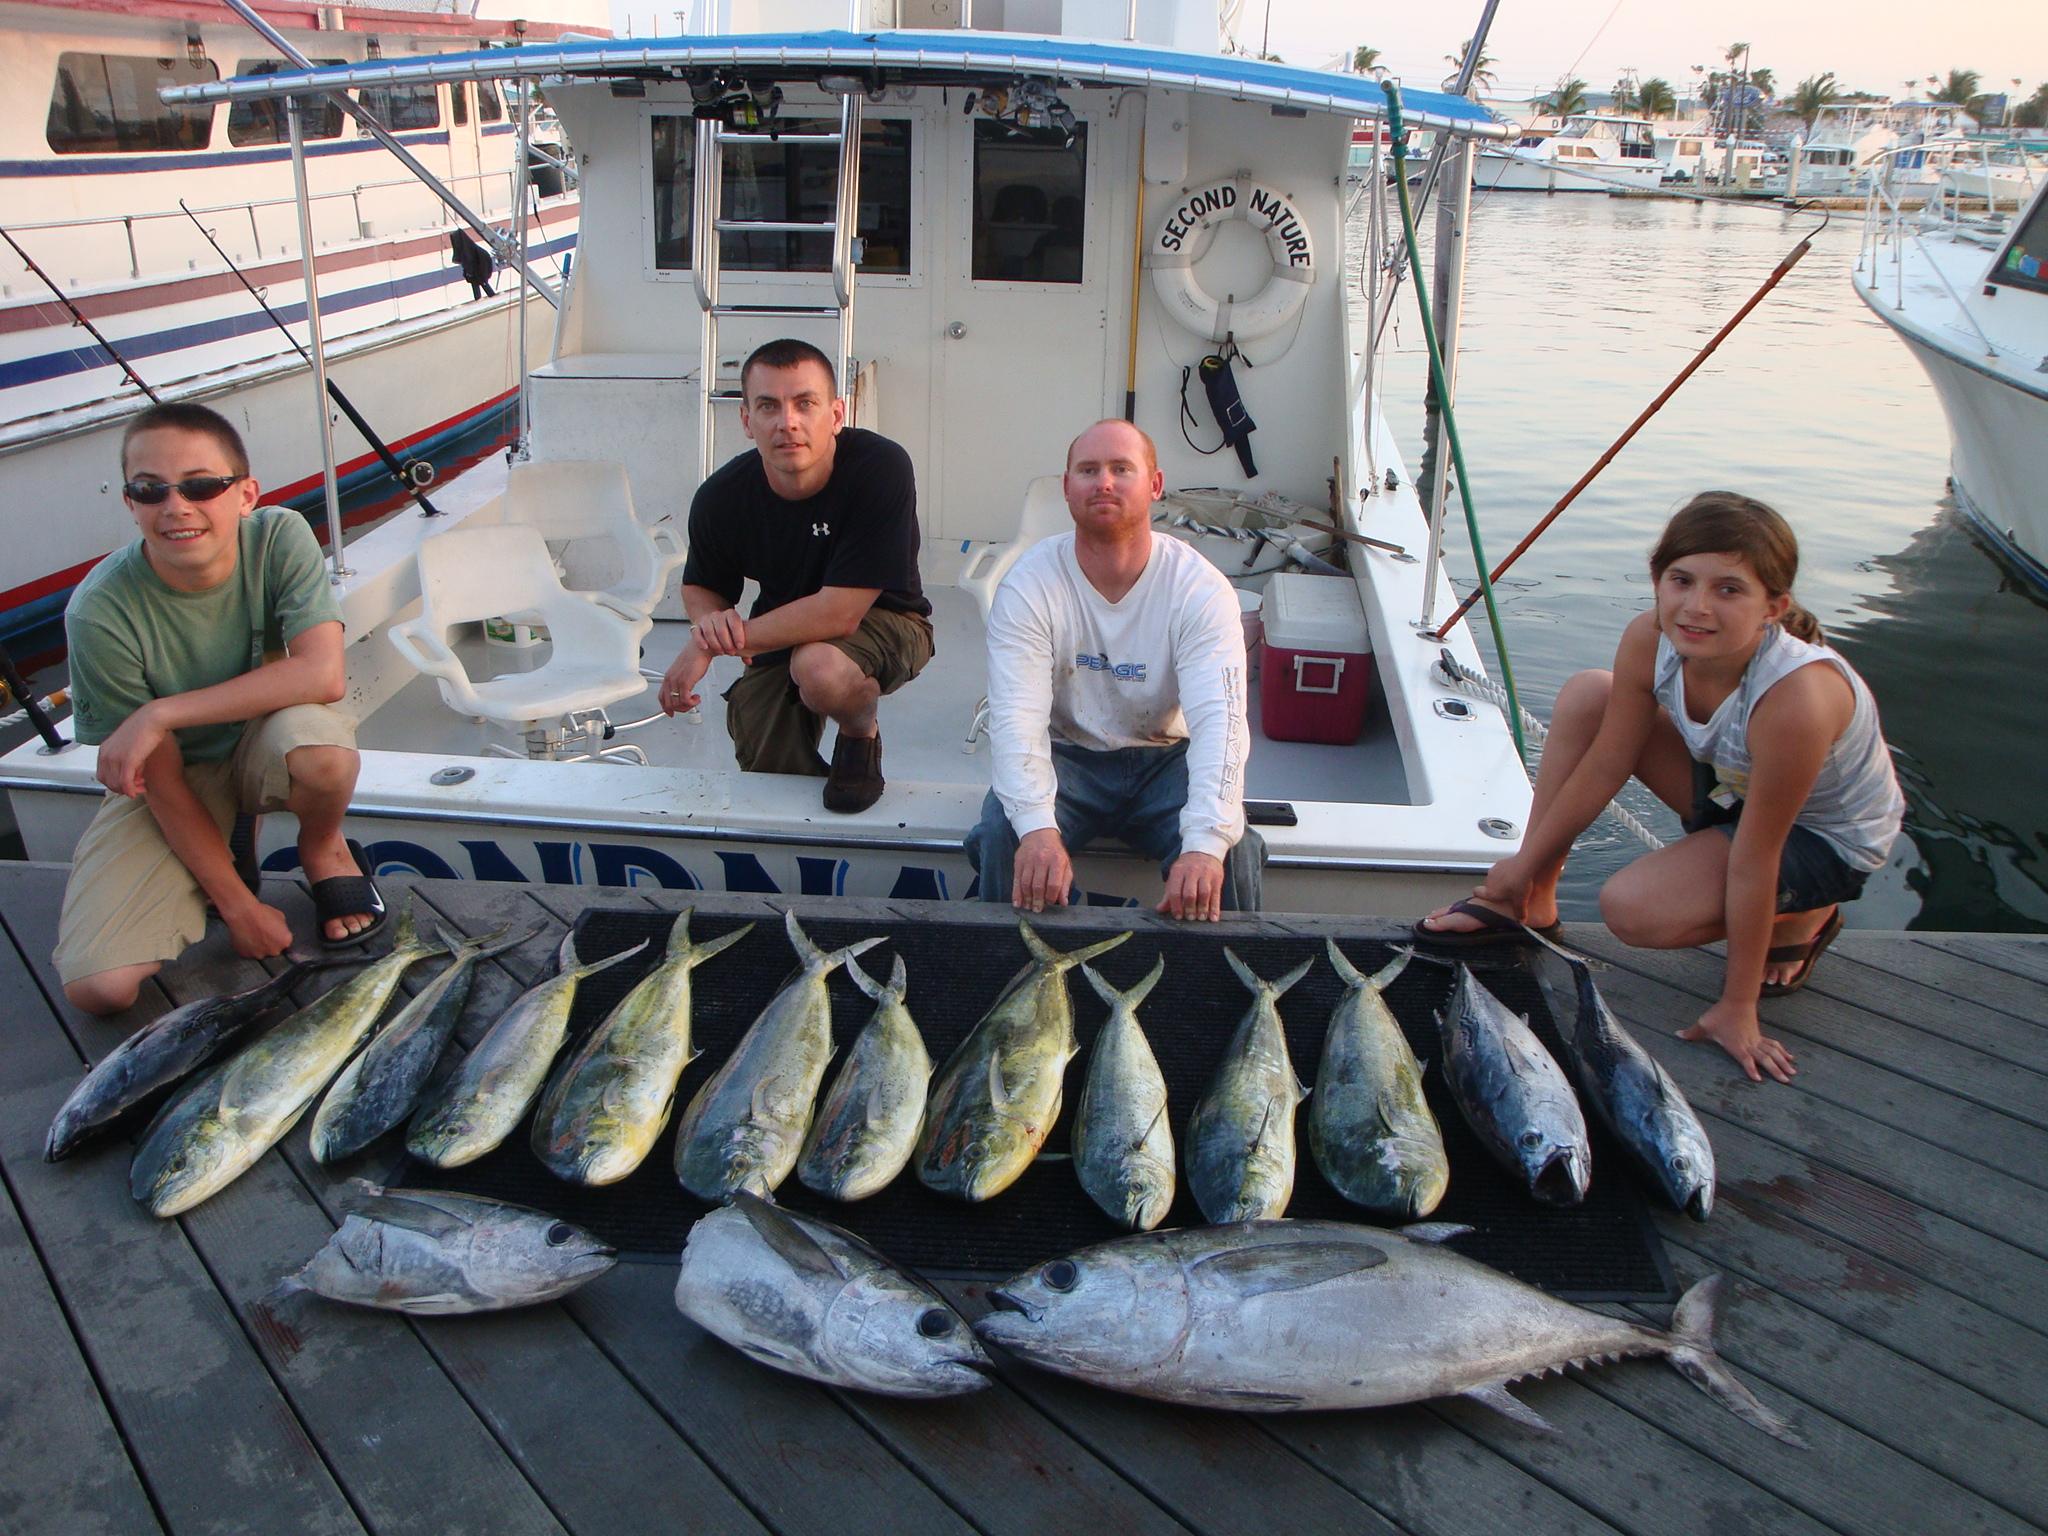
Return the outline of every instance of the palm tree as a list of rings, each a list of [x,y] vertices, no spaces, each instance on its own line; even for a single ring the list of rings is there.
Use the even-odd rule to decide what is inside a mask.
[[[1762,98],[1769,99],[1774,95],[1774,72],[1769,66],[1750,70],[1748,82],[1758,90]]]
[[[1834,72],[1826,72],[1802,80],[1790,99],[1791,110],[1799,116],[1810,131],[1822,110],[1836,101],[1839,95]]]
[[[1639,106],[1639,98],[1636,85],[1629,76],[1624,75],[1615,84],[1612,94],[1614,107],[1621,113],[1635,113]]]
[[[1930,91],[1928,100],[1965,106],[1974,96],[1979,94],[1979,75],[1977,71],[1951,68],[1948,72],[1946,84],[1936,90]]]
[[[1567,117],[1584,112],[1587,104],[1587,82],[1581,79],[1560,80],[1554,92],[1540,100],[1538,104],[1543,112],[1560,117]]]
[[[1362,75],[1370,73],[1381,54],[1381,50],[1367,45],[1360,45],[1355,48],[1351,58],[1350,68],[1354,73]]]
[[[1489,87],[1496,83],[1496,77],[1489,67],[1496,60],[1482,48],[1479,54],[1472,78],[1472,85]],[[1466,55],[1471,47],[1472,40],[1468,38],[1461,45],[1456,55],[1445,55],[1445,62],[1451,65],[1455,74],[1463,68]]]
[[[1677,108],[1675,93],[1668,82],[1657,76],[1641,83],[1637,91],[1637,107],[1642,115],[1653,118],[1669,116],[1675,113]]]
[[[2011,120],[2014,126],[2037,128],[2048,125],[2048,84],[2040,85],[2029,99],[2014,109]]]

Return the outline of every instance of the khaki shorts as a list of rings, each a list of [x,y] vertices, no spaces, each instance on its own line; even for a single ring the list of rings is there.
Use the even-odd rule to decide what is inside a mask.
[[[829,769],[817,750],[826,722],[803,705],[786,659],[776,664],[750,665],[724,695],[728,730],[734,742],[738,766],[745,771],[827,776]],[[854,634],[829,642],[851,658],[888,696],[916,677],[933,655],[933,629],[922,616],[871,607]]]
[[[173,959],[204,933],[208,901],[195,879],[168,846],[144,799],[108,794],[79,841],[63,903],[54,962],[65,984],[109,969]],[[355,748],[355,722],[326,704],[287,707],[246,726],[234,754],[225,761],[186,765],[186,780],[226,837],[237,813],[285,810],[290,787],[286,756],[295,748],[312,745]]]

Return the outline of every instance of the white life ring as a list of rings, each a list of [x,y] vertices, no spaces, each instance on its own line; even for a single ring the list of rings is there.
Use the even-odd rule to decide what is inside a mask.
[[[1149,242],[1142,264],[1151,270],[1154,292],[1170,317],[1189,330],[1212,341],[1257,339],[1288,325],[1298,316],[1316,276],[1313,246],[1307,224],[1286,195],[1245,175],[1188,190],[1175,200]],[[1243,218],[1265,235],[1272,264],[1265,283],[1253,293],[1215,298],[1200,285],[1193,270],[1209,249],[1219,225],[1232,218]]]

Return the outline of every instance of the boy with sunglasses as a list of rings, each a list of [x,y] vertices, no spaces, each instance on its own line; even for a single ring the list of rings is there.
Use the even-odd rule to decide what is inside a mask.
[[[299,852],[330,947],[358,943],[383,921],[382,902],[340,829],[359,769],[352,720],[329,706],[344,694],[343,626],[316,541],[302,516],[288,508],[256,508],[259,494],[240,435],[224,418],[201,405],[165,403],[132,419],[122,441],[124,496],[141,538],[104,558],[79,585],[66,610],[76,739],[99,747],[97,776],[110,792],[78,844],[60,919],[55,961],[72,1005],[99,1015],[131,1006],[143,981],[202,935],[209,902],[225,923],[237,953],[253,959],[281,954],[293,940],[284,914],[259,900],[252,841],[239,869],[228,835],[237,814],[289,809],[299,821]]]

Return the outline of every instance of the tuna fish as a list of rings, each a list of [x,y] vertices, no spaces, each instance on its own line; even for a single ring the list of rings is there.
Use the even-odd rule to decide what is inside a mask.
[[[1591,1156],[1584,1116],[1561,1069],[1533,1034],[1526,1020],[1507,1009],[1461,963],[1452,997],[1438,1021],[1445,1047],[1445,1077],[1464,1118],[1499,1163],[1538,1199],[1563,1206],[1579,1203],[1591,1183]]]
[[[1167,1116],[1167,1089],[1156,1058],[1136,1017],[1136,1010],[1164,974],[1163,956],[1143,979],[1127,992],[1119,992],[1089,965],[1082,973],[1112,1011],[1094,1041],[1085,1083],[1072,1125],[1073,1164],[1083,1187],[1107,1215],[1127,1228],[1147,1231],[1159,1225],[1172,1205],[1176,1186],[1174,1148]]]
[[[904,961],[898,955],[887,986],[876,982],[851,960],[847,973],[877,1006],[820,1105],[796,1169],[801,1182],[817,1192],[841,1201],[856,1201],[872,1195],[892,1182],[909,1160],[923,1118],[933,1064],[916,1023],[905,1006],[907,979]]]
[[[410,1116],[458,1023],[470,994],[476,963],[523,944],[540,930],[536,927],[516,937],[504,940],[505,928],[456,944],[443,937],[453,954],[452,963],[415,995],[339,1074],[316,1110],[309,1137],[311,1153],[321,1162],[331,1163],[360,1152]]]
[[[158,1090],[175,1083],[210,1062],[257,1023],[288,1001],[288,994],[306,975],[342,964],[360,964],[359,957],[298,962],[258,986],[239,993],[193,1001],[164,1014],[128,1037],[93,1068],[72,1092],[54,1118],[46,1139],[46,1160],[59,1161]]]
[[[495,1149],[513,1132],[540,1090],[551,1065],[564,1042],[577,988],[582,979],[633,957],[648,947],[646,941],[598,962],[578,964],[571,931],[562,944],[557,974],[524,992],[429,1098],[413,1119],[406,1145],[413,1156],[440,1168],[462,1166]]]
[[[1589,1311],[1556,1299],[1438,1244],[1466,1228],[1423,1223],[1396,1233],[1342,1223],[1279,1221],[1165,1231],[1120,1238],[1041,1265],[988,1293],[994,1310],[975,1324],[981,1336],[1035,1365],[1108,1388],[1183,1404],[1254,1411],[1365,1408],[1463,1395],[1543,1433],[1556,1431],[1505,1388],[1520,1378],[1634,1356],[1657,1355],[1743,1420],[1795,1446],[1804,1443],[1730,1372],[1713,1349],[1722,1280],[1711,1276],[1684,1294],[1667,1331]]]
[[[283,1289],[306,1289],[335,1301],[418,1315],[449,1315],[499,1310],[554,1300],[612,1268],[616,1251],[588,1233],[538,1210],[479,1197],[428,1190],[387,1190],[358,1182],[359,1192],[341,1226],[303,1268],[284,1282]]]
[[[249,1168],[292,1127],[377,1022],[408,966],[443,950],[419,940],[411,908],[402,913],[391,951],[201,1076],[165,1106],[144,1137],[131,1165],[131,1192],[160,1218],[176,1215],[206,1200]]]
[[[1304,961],[1276,983],[1263,980],[1226,947],[1224,956],[1255,997],[1189,1122],[1185,1153],[1189,1184],[1204,1215],[1212,1223],[1279,1217],[1291,1200],[1296,1170],[1295,1114],[1306,1093],[1292,1068],[1277,1001],[1308,972],[1313,961]]]
[[[1308,1138],[1315,1161],[1329,1183],[1347,1199],[1379,1215],[1399,1219],[1423,1218],[1435,1209],[1448,1189],[1449,1169],[1440,1131],[1421,1090],[1422,1069],[1382,994],[1413,958],[1413,949],[1400,949],[1390,963],[1369,978],[1356,969],[1333,941],[1326,942],[1331,962],[1348,988],[1329,1021],[1309,1115]]]
[[[1569,1063],[1592,1110],[1644,1168],[1675,1208],[1702,1222],[1712,1213],[1716,1179],[1714,1152],[1706,1132],[1677,1084],[1615,1017],[1595,986],[1590,966],[1580,957],[1555,945],[1551,946],[1572,969],[1576,985],[1576,1012],[1559,1027]]]
[[[699,1088],[679,1121],[675,1154],[676,1175],[685,1188],[705,1200],[722,1200],[741,1190],[764,1196],[772,1194],[795,1166],[812,1119],[816,1097],[833,1048],[828,980],[831,971],[884,940],[873,938],[827,953],[812,944],[790,911],[784,920],[802,967],[764,1008],[726,1062]]]
[[[1128,940],[1129,932],[1064,954],[1049,947],[1024,923],[1018,925],[1033,961],[1011,981],[936,1076],[916,1154],[919,1178],[934,1191],[982,1202],[1009,1187],[1035,1159],[1059,1116],[1066,1067],[1078,1050],[1064,973]]]
[[[696,1054],[691,1041],[692,971],[751,932],[751,923],[699,946],[689,939],[691,911],[685,910],[674,921],[663,962],[648,973],[576,1050],[564,1060],[542,1094],[532,1130],[532,1148],[542,1163],[563,1179],[594,1186],[618,1182],[641,1164],[670,1120],[680,1075]]]
[[[940,1296],[851,1233],[812,1217],[799,1216],[740,1190],[730,1206],[709,1212],[692,1227],[681,1257],[675,1304],[685,1317],[759,1362],[812,1381],[901,1397],[938,1397],[973,1392],[987,1385],[988,1358],[964,1320]]]

